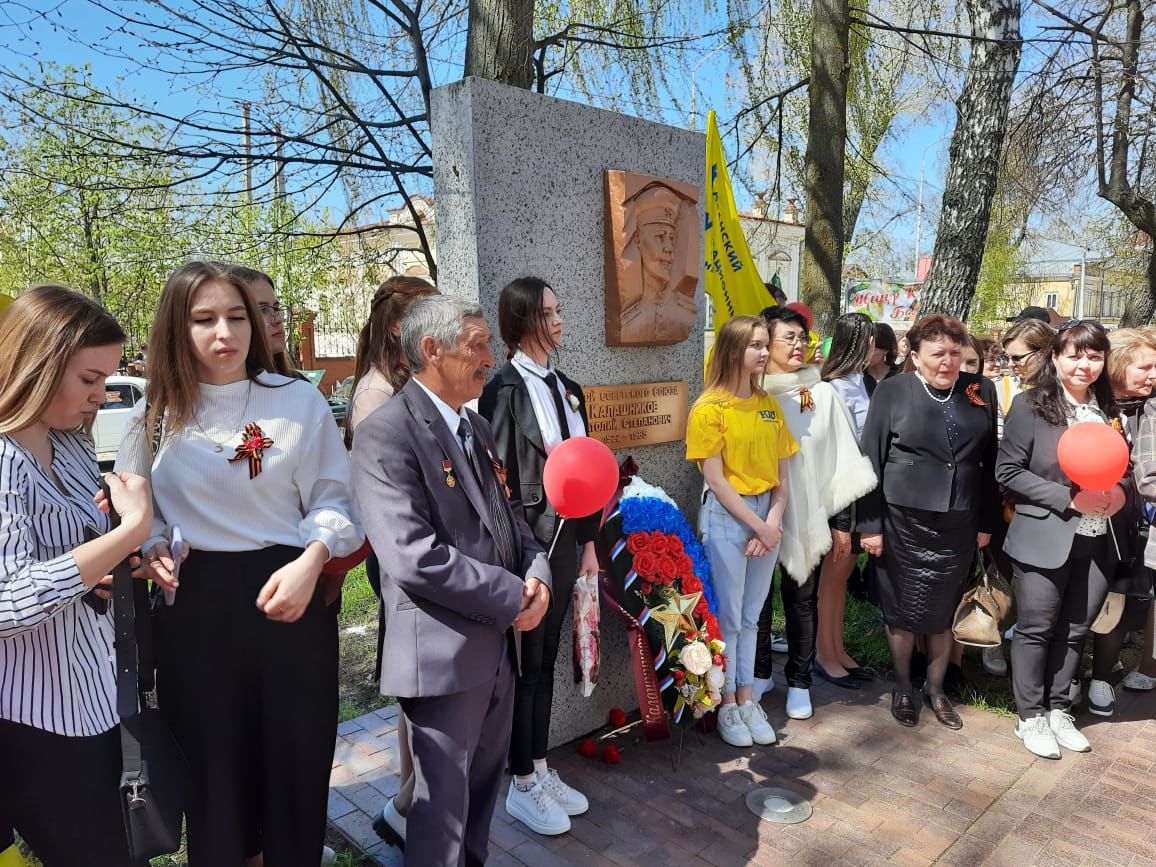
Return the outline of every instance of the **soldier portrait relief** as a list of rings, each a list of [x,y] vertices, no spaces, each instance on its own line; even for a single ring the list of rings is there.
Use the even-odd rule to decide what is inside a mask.
[[[700,262],[700,228],[696,207],[700,189],[686,182],[618,171],[607,171],[606,320],[607,346],[639,346],[673,344],[687,339],[698,315],[695,298]]]

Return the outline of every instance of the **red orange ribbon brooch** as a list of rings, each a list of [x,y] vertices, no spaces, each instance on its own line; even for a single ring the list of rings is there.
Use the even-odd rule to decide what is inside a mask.
[[[980,387],[980,383],[972,383],[965,388],[965,393],[968,399],[973,405],[980,406],[987,406],[986,402],[979,396]]]
[[[262,469],[263,451],[271,447],[274,443],[273,439],[266,436],[260,427],[254,421],[245,425],[241,443],[235,447],[235,455],[227,460],[231,464],[247,459],[249,463],[249,476],[251,480],[259,475]]]
[[[804,386],[799,389],[800,412],[811,411],[815,410],[815,403],[811,392],[809,388]]]

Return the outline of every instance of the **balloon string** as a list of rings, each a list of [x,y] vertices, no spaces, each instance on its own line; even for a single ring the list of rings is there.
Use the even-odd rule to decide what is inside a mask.
[[[548,559],[552,559],[555,548],[562,533],[566,518],[562,517],[559,523],[558,528],[551,543],[547,557]]]

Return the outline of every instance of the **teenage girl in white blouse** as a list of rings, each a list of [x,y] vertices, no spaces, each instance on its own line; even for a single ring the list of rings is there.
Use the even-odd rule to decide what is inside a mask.
[[[158,698],[194,770],[193,793],[187,816],[189,867],[238,867],[262,851],[266,867],[316,867],[324,840],[328,783],[337,723],[337,608],[325,606],[317,578],[328,557],[351,554],[363,540],[351,517],[349,461],[327,404],[317,389],[303,381],[271,373],[272,361],[257,306],[226,265],[194,261],[176,270],[164,287],[152,333],[147,408],[125,438],[117,464],[152,474],[156,519],[145,552],[146,569],[173,597],[173,605],[160,608],[157,626]],[[169,546],[178,525],[191,552],[177,574]]]

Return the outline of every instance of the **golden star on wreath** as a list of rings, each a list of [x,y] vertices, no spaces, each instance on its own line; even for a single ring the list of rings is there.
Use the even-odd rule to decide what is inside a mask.
[[[702,595],[701,591],[686,595],[674,595],[666,604],[651,609],[650,616],[663,625],[666,648],[672,651],[674,638],[678,632],[697,629],[692,617],[693,612]]]

